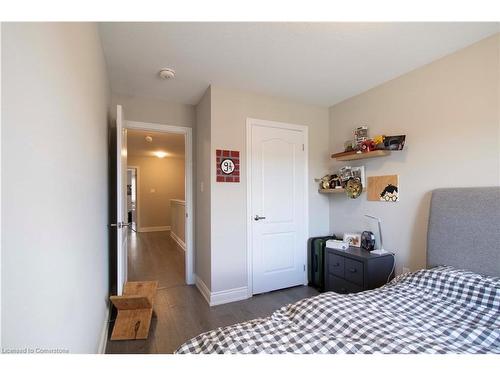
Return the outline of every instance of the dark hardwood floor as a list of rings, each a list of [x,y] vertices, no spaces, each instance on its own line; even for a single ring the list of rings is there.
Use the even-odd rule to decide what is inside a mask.
[[[108,340],[106,353],[171,353],[187,340],[199,334],[215,328],[269,315],[282,306],[318,294],[313,288],[301,286],[259,295],[247,300],[211,307],[207,303],[196,287],[185,284],[184,269],[184,252],[169,238],[169,232],[162,232],[140,233],[130,232],[129,237],[128,277],[130,281],[143,280],[159,280],[159,287],[155,303],[149,338],[144,340],[112,341]]]

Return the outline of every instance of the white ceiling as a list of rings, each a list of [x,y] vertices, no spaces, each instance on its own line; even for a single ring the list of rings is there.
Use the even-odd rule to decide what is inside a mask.
[[[184,157],[184,135],[182,134],[155,132],[129,129],[127,132],[127,154],[131,157],[155,157],[153,152],[158,151],[168,152],[166,153],[170,154],[166,157]],[[149,135],[154,139],[151,143],[145,141],[145,137]]]
[[[196,105],[209,84],[293,98],[308,103],[329,106],[455,51],[499,31],[499,23],[174,23],[170,22],[146,23],[120,23],[100,23],[100,30],[113,92],[132,95],[161,98],[168,101]],[[166,66],[174,68],[177,74],[174,81],[162,81],[157,74],[159,69]]]

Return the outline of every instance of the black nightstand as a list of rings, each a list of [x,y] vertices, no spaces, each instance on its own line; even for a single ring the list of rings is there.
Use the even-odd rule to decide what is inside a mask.
[[[325,291],[333,291],[339,293],[353,293],[376,288],[385,284],[391,274],[390,280],[394,276],[393,267],[394,257],[391,253],[380,255],[374,254],[359,248],[351,247],[345,251],[326,248],[325,257]]]

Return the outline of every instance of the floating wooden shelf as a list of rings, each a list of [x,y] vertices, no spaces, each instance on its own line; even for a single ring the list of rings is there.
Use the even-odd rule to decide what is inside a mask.
[[[337,189],[318,189],[318,192],[321,193],[325,194],[340,193],[344,193],[345,195],[345,189],[341,188]]]
[[[318,192],[324,194],[336,194],[341,193],[346,194],[346,193],[345,189],[341,188],[337,189],[318,189]],[[365,191],[363,188],[363,192]]]
[[[355,151],[347,152],[336,153],[331,155],[331,158],[335,159],[338,161],[346,161],[363,159],[379,157],[382,157],[390,155],[391,151],[387,150],[375,150],[368,152],[363,152],[359,153]]]

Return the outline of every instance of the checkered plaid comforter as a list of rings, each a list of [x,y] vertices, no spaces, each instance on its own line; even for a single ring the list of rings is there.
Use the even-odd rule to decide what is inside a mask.
[[[500,353],[500,278],[481,276],[470,272],[443,266],[428,270],[421,270],[414,273],[399,276],[390,283],[380,288],[355,294],[343,295],[329,292],[285,306],[266,318],[257,319],[214,330],[197,336],[181,346],[175,353]]]

